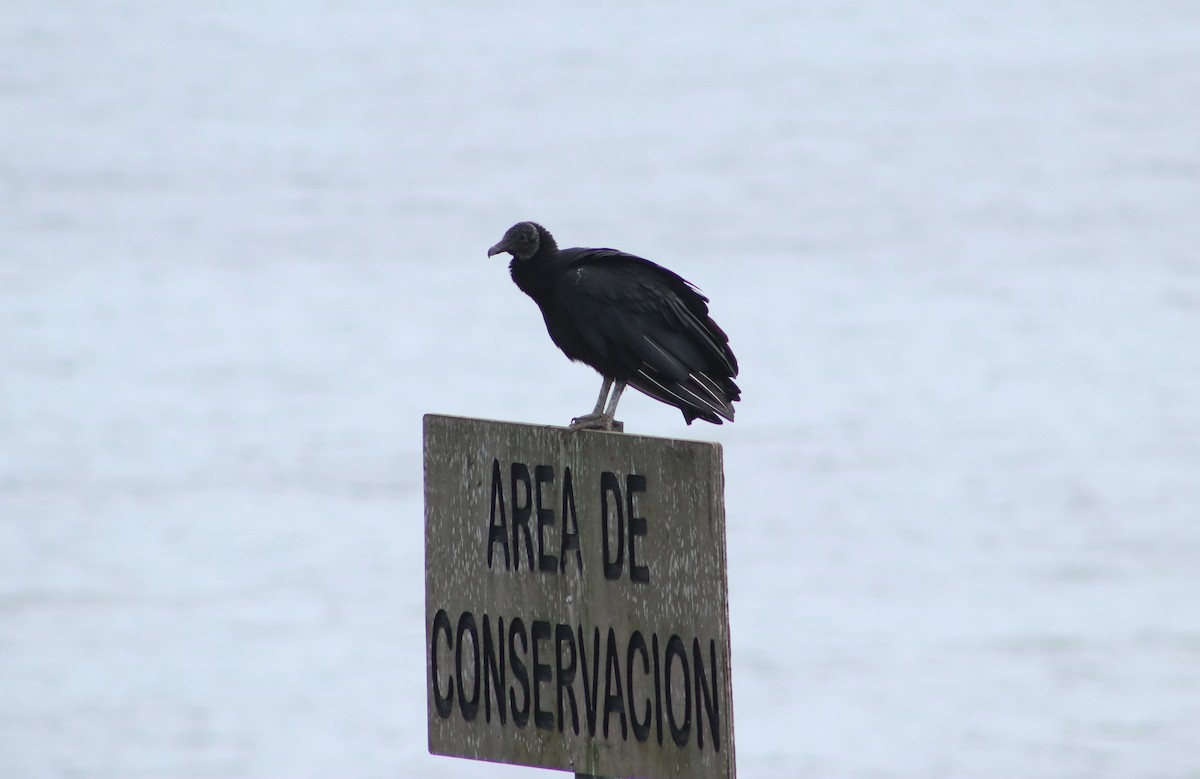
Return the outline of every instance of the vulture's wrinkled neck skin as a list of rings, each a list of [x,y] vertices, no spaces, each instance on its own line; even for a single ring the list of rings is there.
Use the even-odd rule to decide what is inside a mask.
[[[539,303],[548,296],[555,278],[544,271],[560,257],[557,244],[552,235],[543,226],[530,222],[525,222],[512,227],[498,246],[504,246],[513,255],[508,267],[511,277],[519,288]]]

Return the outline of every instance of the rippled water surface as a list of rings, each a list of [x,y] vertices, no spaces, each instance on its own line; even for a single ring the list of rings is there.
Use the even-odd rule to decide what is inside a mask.
[[[557,424],[591,408],[599,379],[555,352],[534,307],[484,253],[515,220],[539,219],[566,245],[613,245],[668,264],[705,290],[741,361],[744,396],[735,425],[685,427],[676,412],[633,394],[620,407],[629,432],[720,440],[725,446],[738,765],[744,777],[1184,778],[1200,774],[1200,6],[1174,2],[950,3],[658,3],[635,8],[250,0],[199,4],[82,0],[9,7],[0,30],[0,769],[2,777],[536,777],[542,772],[427,756],[425,742],[420,415],[429,411]]]

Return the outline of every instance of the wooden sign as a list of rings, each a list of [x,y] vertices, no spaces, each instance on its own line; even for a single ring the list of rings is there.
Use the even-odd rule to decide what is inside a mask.
[[[735,777],[721,449],[717,444],[429,415],[424,418],[427,690],[430,752],[438,754],[619,777]]]

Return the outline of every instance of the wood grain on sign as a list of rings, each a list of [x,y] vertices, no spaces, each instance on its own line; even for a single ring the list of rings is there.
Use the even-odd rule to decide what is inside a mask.
[[[429,415],[425,417],[426,602],[427,688],[430,751],[437,754],[574,771],[584,774],[670,779],[677,777],[734,777],[734,759],[721,446],[717,444]]]

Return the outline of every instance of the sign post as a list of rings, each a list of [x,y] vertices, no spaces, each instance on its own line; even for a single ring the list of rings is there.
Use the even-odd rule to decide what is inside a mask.
[[[573,771],[579,776],[731,779],[735,777],[721,447],[717,444],[429,415],[424,420],[427,696],[430,752],[436,754]]]

